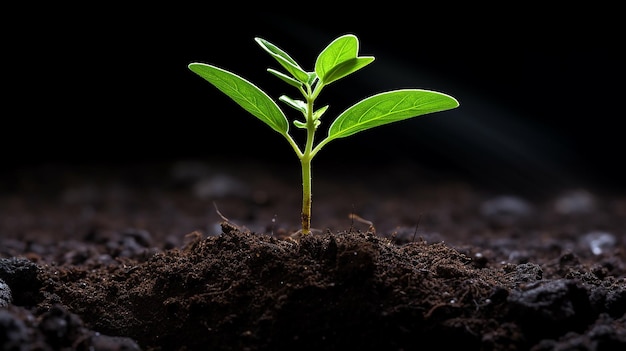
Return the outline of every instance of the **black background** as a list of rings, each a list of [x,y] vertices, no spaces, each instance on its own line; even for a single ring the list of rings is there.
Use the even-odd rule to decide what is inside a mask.
[[[566,9],[524,8],[455,9],[449,4],[433,9],[417,5],[413,8],[367,8],[343,15],[322,7],[289,12],[221,10],[200,7],[98,8],[43,8],[14,10],[14,25],[4,34],[4,98],[2,140],[4,172],[23,167],[54,162],[77,164],[89,163],[119,166],[146,161],[223,158],[281,161],[300,167],[286,140],[241,109],[209,84],[186,68],[190,62],[206,62],[226,68],[254,82],[276,100],[283,93],[297,98],[297,92],[266,72],[266,68],[280,68],[254,41],[254,37],[262,37],[287,51],[305,70],[312,70],[317,54],[337,36],[351,32],[360,38],[360,54],[377,57],[372,65],[325,88],[317,105],[330,104],[320,131],[323,136],[331,118],[360,99],[382,91],[403,88],[424,88],[448,93],[461,101],[459,108],[385,126],[329,143],[314,161],[314,167],[334,167],[348,173],[352,163],[382,170],[387,161],[410,163],[508,189],[522,189],[585,184],[624,191],[623,103],[624,63],[622,27],[615,8],[570,8]],[[284,108],[289,117],[296,116],[291,109]],[[293,127],[297,139],[303,135]]]

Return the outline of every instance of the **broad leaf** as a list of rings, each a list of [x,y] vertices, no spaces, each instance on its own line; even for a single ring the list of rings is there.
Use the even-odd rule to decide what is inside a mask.
[[[329,133],[324,143],[334,139],[346,137],[368,129],[422,115],[456,108],[460,105],[455,98],[439,92],[417,89],[406,89],[381,93],[362,100],[346,110],[334,120],[329,129]]]
[[[337,65],[327,72],[323,80],[323,84],[327,85],[344,77],[366,66],[374,61],[374,57],[357,57],[359,58],[354,58]]]
[[[188,67],[192,71],[209,82],[233,100],[247,111],[268,125],[276,131],[284,135],[288,134],[289,124],[287,118],[278,106],[267,94],[251,83],[243,78],[233,73],[211,65],[200,63],[191,63]]]
[[[336,39],[332,42],[319,54],[315,64],[315,71],[320,79],[325,84],[329,84],[365,66],[373,61],[375,57],[358,57],[358,52],[359,44],[358,39],[355,35],[347,34]]]

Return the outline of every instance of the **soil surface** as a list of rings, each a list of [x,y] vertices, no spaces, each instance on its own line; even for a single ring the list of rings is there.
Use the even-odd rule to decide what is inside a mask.
[[[301,197],[298,165],[248,164],[189,161],[107,167],[50,165],[24,167],[5,174],[0,189],[0,349],[5,350],[559,350],[626,350],[626,196],[583,187],[516,193],[474,185],[448,176],[443,177],[401,162],[380,167],[314,169],[312,235],[298,236]]]

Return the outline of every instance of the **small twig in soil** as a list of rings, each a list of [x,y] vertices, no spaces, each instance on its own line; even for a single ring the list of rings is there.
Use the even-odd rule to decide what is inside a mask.
[[[246,231],[245,227],[243,227],[239,226],[231,221],[222,214],[219,210],[215,201],[213,202],[216,212],[221,219],[229,225],[235,228],[240,231]]]
[[[215,201],[214,200],[213,204],[215,208],[216,212],[221,219],[226,222],[233,224],[233,223],[220,212]]]
[[[416,224],[415,229],[412,240],[412,242],[415,242],[415,238],[417,234],[417,229],[418,231],[419,224],[421,220],[422,215],[420,214],[418,218],[418,220]]]
[[[355,220],[361,223],[367,224],[369,226],[368,230],[372,232],[374,234],[376,234],[376,230],[372,221],[367,220],[353,213],[349,214],[349,216],[350,220]]]

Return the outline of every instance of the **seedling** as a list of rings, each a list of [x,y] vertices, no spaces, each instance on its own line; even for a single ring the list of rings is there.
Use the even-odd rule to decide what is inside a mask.
[[[276,102],[254,84],[236,74],[212,65],[201,63],[192,63],[188,65],[189,69],[213,85],[251,114],[285,137],[294,150],[301,163],[302,179],[302,191],[301,232],[304,236],[310,233],[311,223],[312,188],[311,161],[326,144],[333,140],[346,137],[371,128],[427,114],[456,108],[460,105],[455,98],[442,93],[420,89],[402,89],[380,93],[361,100],[341,113],[330,125],[327,136],[316,144],[314,139],[316,131],[321,124],[321,117],[328,110],[329,104],[320,108],[315,108],[315,100],[326,86],[365,67],[374,61],[373,56],[358,56],[359,42],[355,35],[349,34],[336,38],[319,54],[315,62],[314,71],[306,71],[283,50],[264,39],[256,37],[255,41],[281,65],[286,74],[270,68],[266,70],[297,90],[303,95],[301,100],[282,95],[279,100],[302,114],[304,120],[293,120],[295,127],[306,130],[306,141],[302,149],[289,133],[289,121]]]

